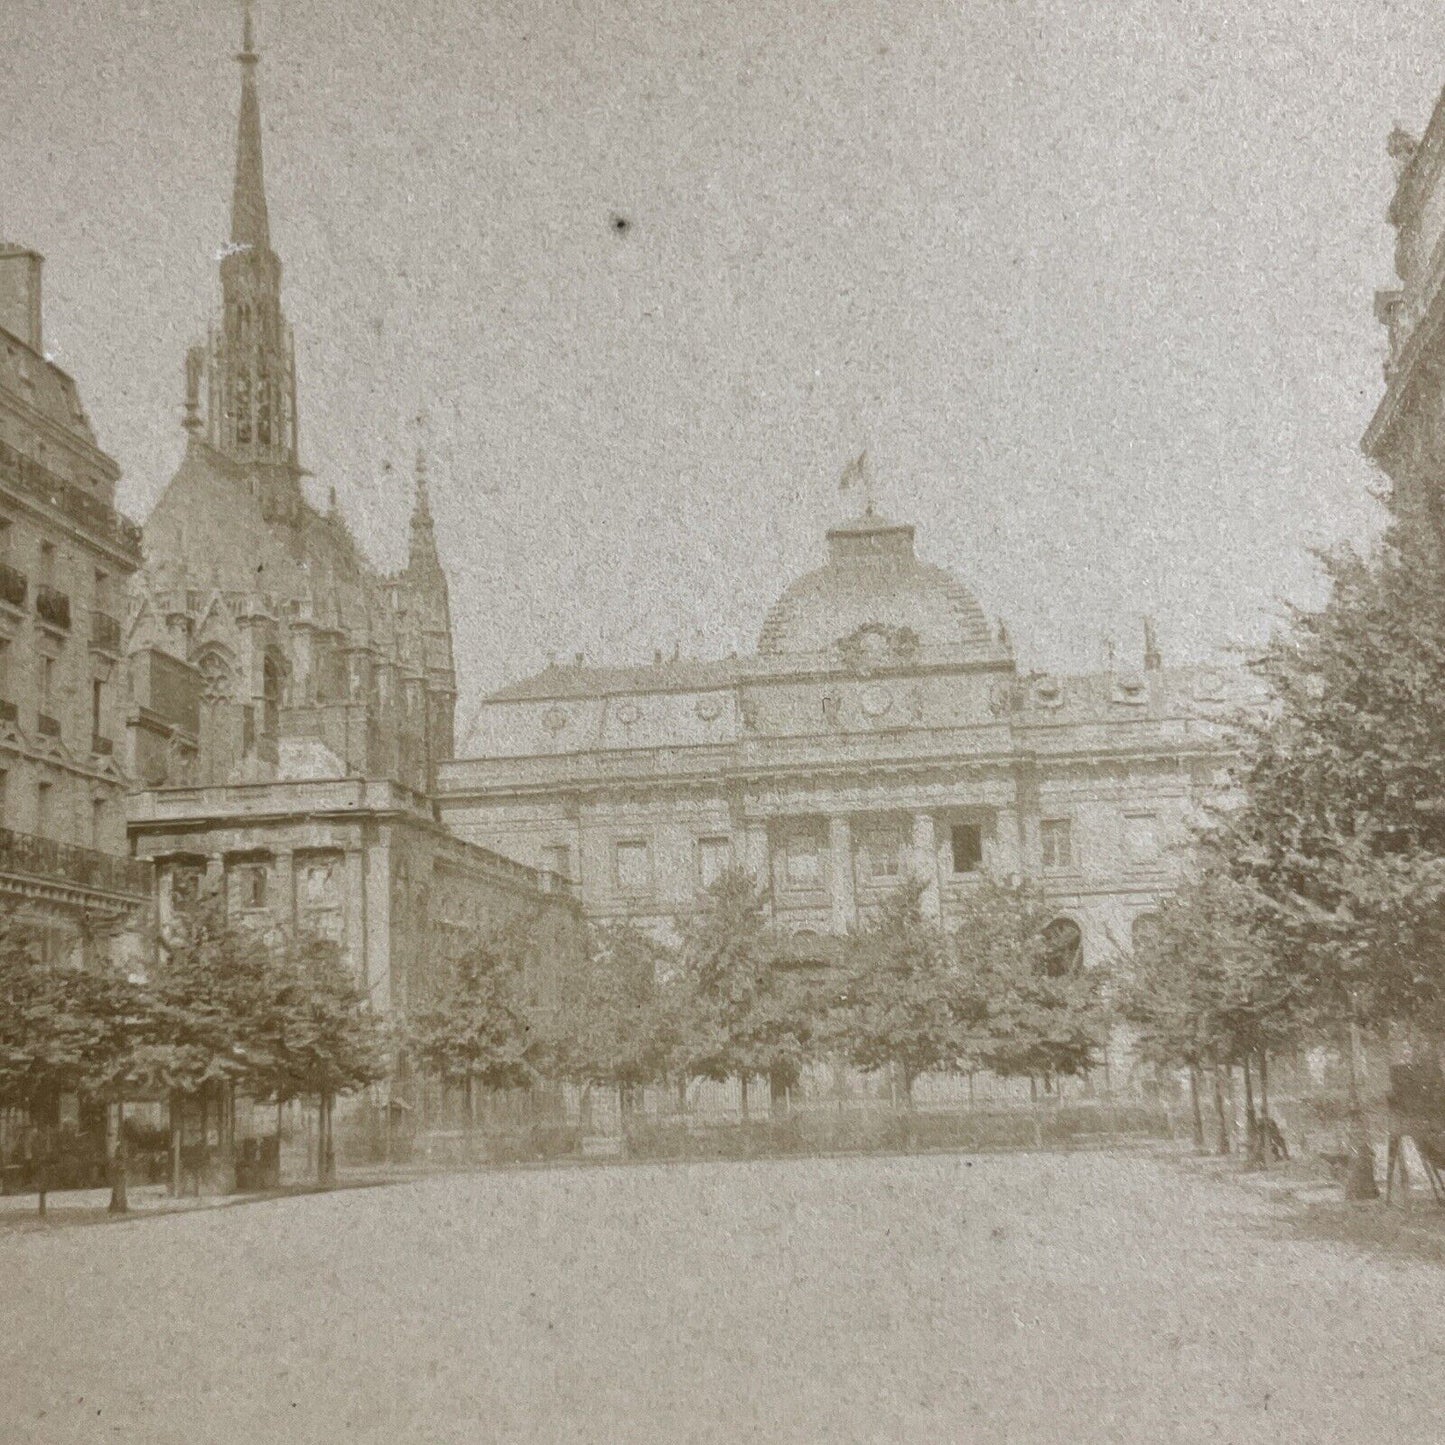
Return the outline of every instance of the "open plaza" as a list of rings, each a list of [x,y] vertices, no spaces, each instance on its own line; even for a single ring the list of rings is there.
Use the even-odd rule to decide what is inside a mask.
[[[956,1155],[504,1171],[443,1177],[90,1228],[0,1230],[9,1329],[0,1342],[0,1378],[7,1382],[0,1438],[18,1442],[305,1442],[651,1441],[1024,1442],[1427,1442],[1439,1440],[1438,1387],[1445,1350],[1441,1266],[1348,1241],[1349,1214],[1284,1196],[1271,1200],[1167,1154]]]

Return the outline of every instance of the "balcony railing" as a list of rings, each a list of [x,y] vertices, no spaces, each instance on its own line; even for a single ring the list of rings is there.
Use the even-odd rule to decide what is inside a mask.
[[[100,650],[118,654],[121,650],[121,629],[119,621],[114,617],[101,611],[96,610],[91,612],[91,645]]]
[[[7,563],[0,562],[0,601],[16,608],[24,608],[28,589],[28,578],[23,572]]]
[[[60,720],[53,716],[42,712],[40,712],[37,719],[38,731],[41,735],[59,739],[62,733]]]
[[[43,881],[57,881],[77,886],[142,899],[149,895],[151,883],[151,868],[148,863],[10,830],[0,828],[0,875],[18,875]]]
[[[7,443],[0,442],[0,482],[12,487],[51,505],[139,559],[141,544],[141,528],[108,504],[55,475],[39,463],[17,451]]]
[[[41,621],[55,628],[68,630],[71,625],[71,613],[69,596],[55,587],[41,583],[36,590],[36,612]]]

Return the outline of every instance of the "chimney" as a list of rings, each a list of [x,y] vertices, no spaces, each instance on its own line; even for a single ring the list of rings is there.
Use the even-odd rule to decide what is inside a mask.
[[[1159,647],[1153,617],[1146,615],[1143,620],[1144,642],[1144,666],[1146,671],[1162,670],[1163,660]]]
[[[43,355],[43,339],[41,319],[41,271],[43,259],[39,254],[22,246],[0,241],[0,326],[22,340],[35,352]]]

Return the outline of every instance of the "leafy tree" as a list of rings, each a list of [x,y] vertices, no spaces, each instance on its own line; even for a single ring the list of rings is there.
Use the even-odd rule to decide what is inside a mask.
[[[1397,524],[1371,556],[1341,550],[1323,559],[1331,593],[1322,609],[1294,612],[1258,663],[1275,703],[1267,715],[1244,723],[1243,806],[1219,819],[1214,842],[1222,859],[1257,898],[1280,973],[1289,982],[1297,1015],[1337,1041],[1349,1067],[1354,1161],[1349,1192],[1374,1195],[1373,1165],[1356,1074],[1354,1037],[1360,1028],[1401,1025],[1438,1043],[1445,1017],[1445,699],[1445,562],[1434,534]]]
[[[1271,934],[1263,925],[1253,895],[1219,867],[1206,865],[1161,904],[1149,934],[1136,944],[1121,980],[1116,1007],[1136,1030],[1135,1050],[1144,1062],[1189,1069],[1195,1143],[1202,1148],[1204,1141],[1198,1086],[1202,1072],[1239,1063],[1245,1071],[1251,1153],[1264,1161],[1263,1134],[1255,1124],[1249,1066],[1256,1059],[1262,1088],[1267,1078],[1267,1054],[1294,1041],[1291,982],[1279,972]],[[1221,1153],[1229,1149],[1229,1129],[1223,1113],[1221,1090],[1215,1091]]]
[[[272,1074],[266,1034],[271,1003],[274,942],[254,928],[237,924],[227,913],[223,900],[212,896],[179,913],[160,936],[150,987],[152,1022],[147,1039],[135,1049],[129,1068],[139,1084],[170,1098],[174,1189],[179,1187],[180,1130],[183,1109],[188,1101],[199,1100],[204,1115],[215,1106],[221,1143],[221,1186],[227,1188],[234,1169],[234,1098],[237,1087],[250,1087],[259,1094],[265,1093]]]
[[[873,920],[849,940],[846,976],[835,1017],[834,1035],[846,1059],[865,1072],[894,1069],[905,1106],[911,1110],[914,1083],[921,1074],[956,1069],[964,1055],[967,1032],[984,1018],[983,996],[970,991],[941,929],[924,918],[921,909],[922,883],[910,880],[889,896]]]
[[[255,1084],[281,1100],[307,1095],[316,1097],[318,1116],[317,1182],[324,1186],[335,1182],[334,1100],[382,1080],[389,1072],[388,1034],[383,1020],[375,1014],[333,942],[305,935],[279,950],[273,958],[263,1024],[258,1032],[261,1045]]]
[[[1055,917],[1041,891],[1029,881],[1011,882],[985,877],[968,890],[962,902],[954,942],[960,984],[973,1009],[963,1051],[999,1076],[1028,1076],[1033,1081],[1081,1074],[1093,1067],[1106,1025],[1098,970],[1085,970],[1050,930]]]
[[[533,1024],[526,983],[527,936],[524,921],[510,920],[486,934],[475,937],[446,970],[442,987],[435,999],[410,1019],[404,1033],[410,1051],[421,1066],[449,1083],[463,1086],[469,1117],[475,1122],[475,1086],[496,1090],[531,1086],[538,1076],[543,1043]]]
[[[809,1049],[810,1018],[794,985],[779,967],[767,924],[764,893],[746,869],[732,865],[706,890],[704,906],[683,924],[682,983],[685,994],[686,1039],[680,1053],[684,1075],[722,1080],[735,1076],[740,1082],[743,1115],[747,1116],[749,1080],[755,1075],[767,1075],[775,1108],[797,1076]]]
[[[630,924],[596,927],[589,934],[585,967],[563,988],[561,1004],[547,1022],[546,1072],[583,1088],[585,1098],[592,1087],[616,1088],[622,1110],[629,1108],[633,1090],[664,1078],[669,1062],[682,1041],[683,1029],[675,991],[667,987],[673,959],[670,951],[650,935]]]

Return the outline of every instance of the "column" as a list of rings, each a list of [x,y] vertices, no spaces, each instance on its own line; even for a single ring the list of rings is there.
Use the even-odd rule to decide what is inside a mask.
[[[294,853],[291,848],[277,848],[274,854],[273,872],[276,894],[273,914],[287,931],[294,931],[297,925],[296,888]]]
[[[913,815],[912,830],[913,872],[925,885],[920,900],[923,915],[931,920],[940,917],[940,897],[937,848],[934,817],[931,813],[920,812]]]
[[[1020,814],[1015,807],[1000,807],[995,813],[992,843],[987,862],[990,871],[998,876],[1006,878],[1029,871],[1024,866],[1024,853]]]
[[[749,819],[744,823],[743,863],[760,887],[767,889],[771,884],[771,859],[767,821],[760,819]]]
[[[383,833],[382,838],[370,843],[366,849],[363,873],[365,892],[363,937],[360,941],[359,955],[365,960],[364,975],[372,1007],[388,1013],[392,1006],[392,991],[394,974],[392,954],[391,875],[390,839]],[[425,938],[411,941],[411,959],[427,944]]]
[[[840,935],[846,934],[856,919],[854,888],[853,856],[850,819],[845,816],[834,816],[829,819],[831,926],[833,933]]]
[[[366,918],[365,914],[366,880],[364,874],[366,860],[360,844],[352,843],[346,847],[341,878],[342,904],[342,943],[344,954],[358,979],[366,978]]]

